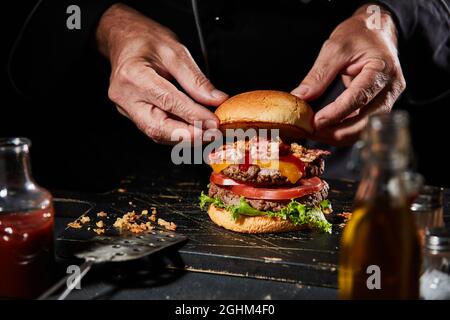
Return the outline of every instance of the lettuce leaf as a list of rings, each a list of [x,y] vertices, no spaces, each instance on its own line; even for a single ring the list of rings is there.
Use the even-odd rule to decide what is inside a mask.
[[[320,201],[320,208],[321,208],[323,213],[328,214],[332,212],[333,210],[330,201],[327,199]]]
[[[324,212],[331,212],[331,205],[328,200],[324,200],[318,205],[320,206],[310,207],[306,206],[292,199],[288,206],[277,212],[267,211],[260,211],[250,206],[250,204],[246,201],[244,197],[241,197],[239,205],[227,207],[221,200],[215,197],[210,197],[202,192],[200,198],[200,208],[205,209],[212,204],[217,207],[226,209],[230,211],[234,220],[238,219],[240,215],[253,216],[266,215],[270,217],[277,217],[286,220],[288,219],[295,225],[307,224],[314,228],[327,233],[331,233],[332,226],[325,218]]]

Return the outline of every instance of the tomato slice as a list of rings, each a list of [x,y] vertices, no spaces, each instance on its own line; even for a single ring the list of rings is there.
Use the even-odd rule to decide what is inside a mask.
[[[243,184],[231,185],[230,190],[238,195],[242,196],[246,198],[268,200],[288,200],[302,197],[313,193],[318,192],[323,188],[323,181],[317,177],[312,178],[299,180],[298,185],[292,187],[284,188],[286,187],[272,188],[264,188],[254,187],[249,185]]]
[[[224,186],[232,186],[239,185],[240,183],[222,174],[218,173],[212,173],[210,177],[210,182],[211,182],[217,185]]]

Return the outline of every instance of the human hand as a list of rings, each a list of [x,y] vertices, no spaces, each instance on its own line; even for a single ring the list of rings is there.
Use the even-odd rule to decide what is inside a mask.
[[[101,18],[96,31],[97,44],[100,52],[109,58],[112,68],[108,96],[116,105],[119,111],[134,122],[141,131],[158,143],[171,144],[179,142],[173,140],[171,136],[176,129],[178,133],[184,132],[183,141],[201,138],[202,129],[213,129],[218,127],[218,119],[213,113],[200,104],[217,106],[227,98],[226,94],[216,89],[201,71],[193,59],[186,47],[179,43],[175,35],[165,27],[123,4],[115,4],[106,11]],[[174,78],[190,97],[177,89],[169,80]],[[201,128],[194,129],[194,125],[197,121],[201,123]]]
[[[337,99],[316,113],[314,120],[315,133],[309,138],[333,145],[346,145],[355,142],[367,123],[369,115],[377,113],[388,113],[406,86],[397,53],[397,33],[394,21],[387,11],[381,10],[381,28],[369,28],[367,22],[368,16],[366,5],[356,11],[354,15],[337,26],[323,46],[313,67],[299,86],[291,92],[304,100],[312,100],[320,96],[338,75],[342,76],[346,89]]]

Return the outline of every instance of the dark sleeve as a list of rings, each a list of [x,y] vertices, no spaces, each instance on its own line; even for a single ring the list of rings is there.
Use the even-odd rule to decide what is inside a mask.
[[[408,88],[406,92],[412,103],[425,103],[431,99],[445,96],[449,94],[450,72],[450,0],[379,0],[373,1],[382,5],[392,13],[397,25],[399,36],[399,53]]]
[[[28,96],[44,96],[70,78],[71,73],[76,72],[76,65],[83,59],[90,55],[96,54],[94,43],[95,30],[101,15],[116,1],[110,0],[41,0],[36,2],[36,5],[25,22],[11,53],[11,58],[9,63],[10,79],[16,89],[21,93]],[[67,29],[67,20],[70,15],[66,9],[71,5],[76,5],[80,7],[81,29]]]

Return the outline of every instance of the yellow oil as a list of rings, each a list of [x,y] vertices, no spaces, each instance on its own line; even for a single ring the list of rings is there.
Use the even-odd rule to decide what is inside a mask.
[[[347,223],[341,241],[341,250],[338,282],[340,299],[418,299],[419,295],[420,248],[416,229],[410,211],[406,205],[402,207],[393,207],[388,201],[373,199],[374,200],[356,205],[351,220]],[[375,273],[370,266],[375,266],[379,268],[379,285],[374,287],[374,278],[369,278]]]

